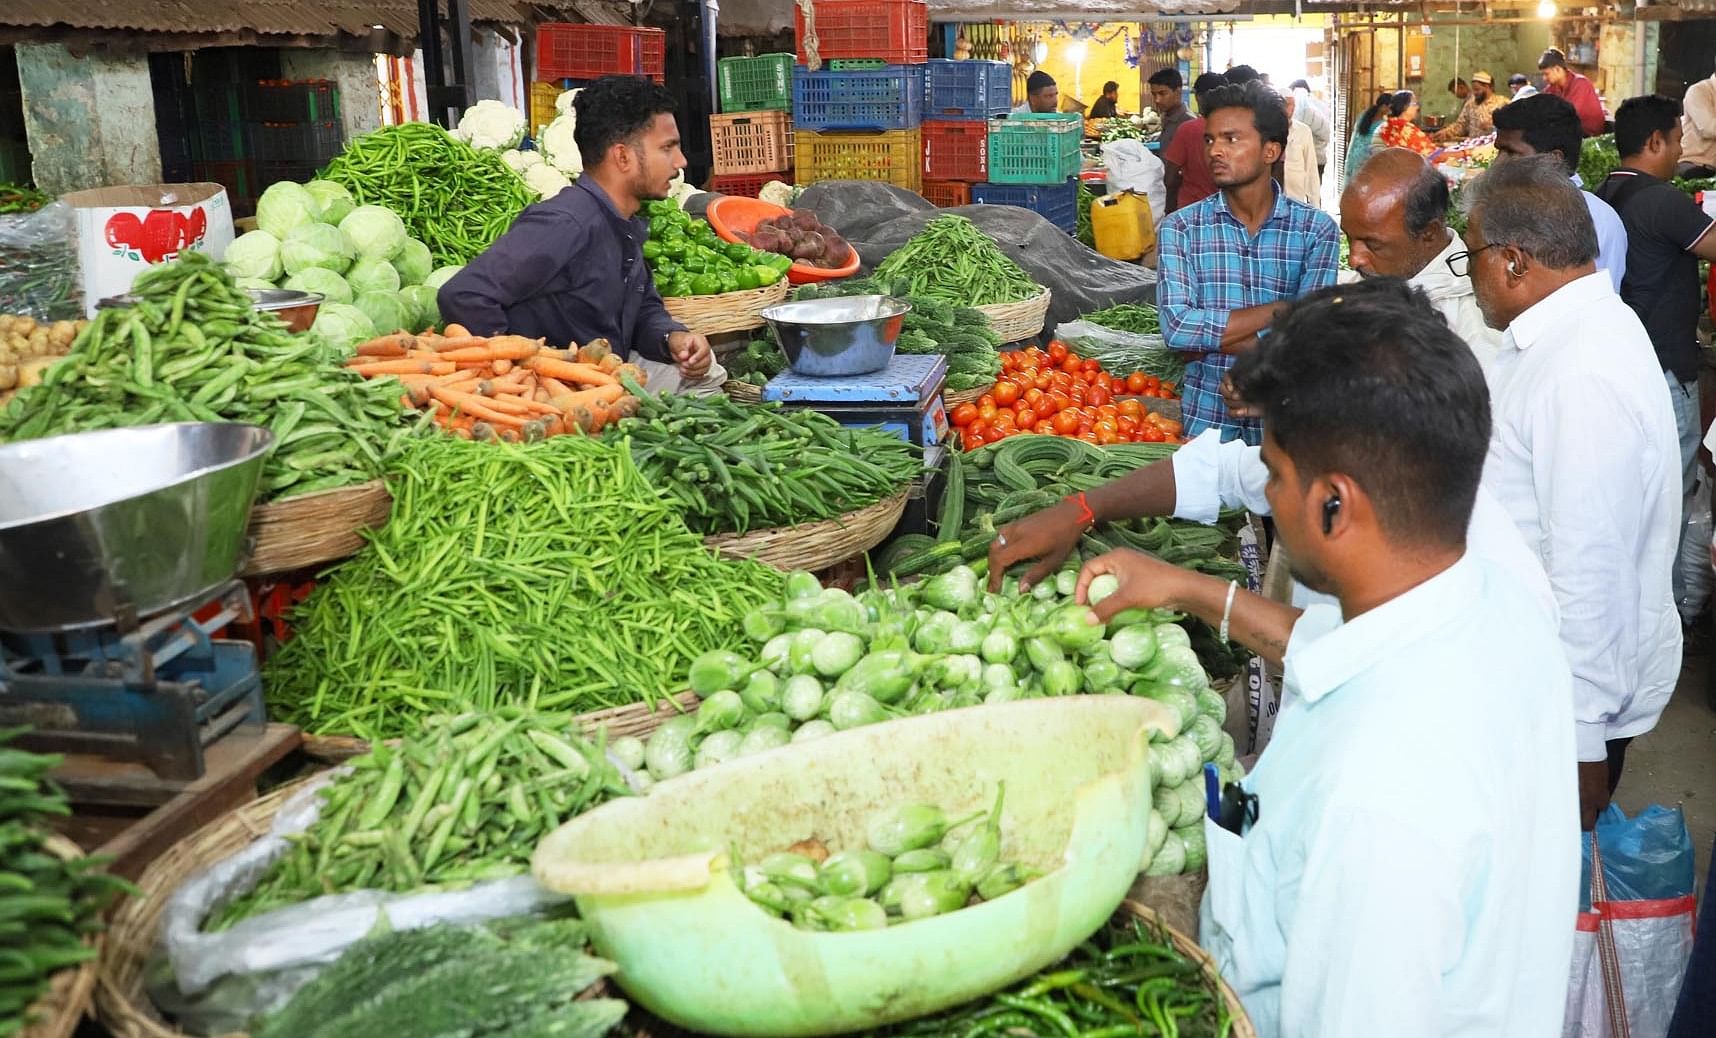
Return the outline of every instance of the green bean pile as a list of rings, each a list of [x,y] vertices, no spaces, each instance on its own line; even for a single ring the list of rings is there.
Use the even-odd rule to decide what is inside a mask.
[[[355,139],[318,176],[345,186],[358,204],[380,204],[402,218],[409,235],[427,244],[437,265],[465,264],[491,245],[535,198],[523,180],[503,162],[498,151],[476,150],[433,124],[411,122],[379,129]]]
[[[937,217],[877,266],[873,277],[888,282],[906,281],[913,296],[926,296],[954,306],[977,306],[1025,301],[1039,294],[1042,288],[988,236],[966,217],[949,214]]]
[[[405,891],[523,875],[538,840],[566,819],[629,790],[600,743],[579,736],[569,715],[532,714],[509,706],[484,717],[474,713],[430,719],[423,730],[394,747],[383,744],[350,762],[351,772],[318,791],[323,802],[317,821],[293,841],[291,850],[273,864],[255,888],[224,906],[211,925],[218,930],[260,913],[324,895],[358,890]]]
[[[0,184],[0,310],[45,321],[74,320],[84,316],[84,301],[81,287],[75,228],[69,207],[58,203],[41,212],[53,199],[26,187]]]
[[[605,434],[610,442],[628,442],[637,465],[652,484],[665,490],[691,529],[704,534],[746,531],[829,519],[871,505],[899,491],[923,471],[920,450],[890,432],[874,427],[847,429],[826,414],[806,409],[785,410],[780,404],[742,405],[725,396],[705,398],[651,394],[634,386],[641,405],[638,415]]]
[[[99,871],[101,860],[85,858],[67,862],[43,849],[48,817],[71,813],[62,794],[45,780],[47,773],[61,762],[58,756],[35,754],[7,746],[23,729],[0,730],[0,896],[0,1035],[14,1035],[27,1026],[26,1010],[48,990],[52,974],[93,958],[96,952],[84,940],[86,934],[99,929],[99,918],[114,898],[131,888],[122,881]]]
[[[1178,384],[1184,380],[1185,364],[1183,356],[1161,345],[1154,348],[1087,336],[1072,339],[1067,345],[1082,356],[1098,360],[1107,370],[1126,371],[1138,370],[1167,382]],[[1080,320],[1132,335],[1160,336],[1159,312],[1153,304],[1128,304],[1115,305],[1083,316]]]
[[[11,215],[34,212],[53,200],[50,196],[26,185],[10,184],[0,184],[0,215]]]
[[[1166,1035],[1170,1038],[1227,1038],[1234,1020],[1216,983],[1173,945],[1166,931],[1133,919],[1110,924],[1061,962],[1003,992],[949,1011],[871,1033],[870,1038],[1123,1038]]]
[[[138,305],[104,310],[80,333],[65,361],[50,368],[41,384],[19,392],[0,414],[0,441],[31,439],[70,432],[177,421],[246,422],[269,427],[276,443],[263,468],[261,496],[276,499],[373,480],[381,474],[384,457],[413,433],[429,428],[428,417],[403,409],[397,381],[369,380],[341,368],[342,355],[314,336],[291,333],[277,317],[252,310],[251,301],[218,266],[201,253],[186,252],[180,260],[150,268],[133,283]]]
[[[1128,303],[1115,305],[1083,316],[1083,320],[1116,330],[1139,334],[1160,334],[1159,312],[1156,306],[1149,304],[1134,304]]]
[[[408,440],[394,461],[392,516],[363,551],[325,576],[294,614],[295,635],[269,663],[263,679],[273,714],[313,732],[385,738],[415,733],[428,715],[524,704],[540,710],[588,710],[656,700],[680,687],[689,662],[708,649],[729,644],[740,616],[780,594],[784,575],[761,564],[722,560],[685,527],[674,502],[647,483],[624,448],[582,436],[558,436],[539,443],[511,445],[436,437]]]

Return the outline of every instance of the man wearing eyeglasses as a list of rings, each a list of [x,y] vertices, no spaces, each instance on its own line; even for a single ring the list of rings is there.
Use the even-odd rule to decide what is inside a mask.
[[[1484,1035],[1547,1038],[1560,1035],[1573,939],[1579,869],[1571,678],[1552,626],[1514,575],[1467,546],[1491,431],[1489,397],[1479,364],[1418,291],[1393,278],[1323,289],[1289,308],[1260,346],[1236,362],[1232,378],[1262,414],[1268,502],[1297,579],[1337,600],[1301,611],[1140,553],[1122,550],[1088,561],[1076,592],[1083,601],[1095,576],[1112,574],[1118,588],[1094,607],[1103,620],[1130,606],[1189,612],[1262,655],[1282,657],[1297,701],[1280,715],[1273,738],[1221,820],[1204,820],[1209,875],[1199,934],[1264,1038]]]
[[[1559,606],[1562,639],[1573,674],[1581,814],[1589,831],[1618,785],[1629,741],[1653,729],[1680,674],[1681,626],[1670,584],[1681,520],[1681,455],[1675,419],[1652,343],[1638,317],[1615,292],[1609,276],[1596,268],[1597,237],[1586,206],[1555,155],[1499,162],[1463,190],[1468,216],[1464,253],[1450,257],[1456,273],[1468,273],[1489,325],[1506,333],[1490,375],[1495,425],[1484,480],[1543,562]]]

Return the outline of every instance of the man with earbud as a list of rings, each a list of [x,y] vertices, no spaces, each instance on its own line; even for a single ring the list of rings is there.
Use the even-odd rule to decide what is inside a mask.
[[[1682,659],[1681,625],[1671,590],[1671,576],[1681,524],[1681,455],[1675,420],[1655,350],[1643,324],[1594,263],[1598,242],[1588,209],[1555,155],[1499,162],[1464,188],[1466,251],[1448,258],[1455,274],[1468,274],[1487,323],[1506,334],[1490,372],[1495,427],[1483,480],[1543,562],[1558,601],[1562,639],[1573,674],[1581,812],[1589,831],[1619,783],[1628,742],[1653,729],[1674,688]]]

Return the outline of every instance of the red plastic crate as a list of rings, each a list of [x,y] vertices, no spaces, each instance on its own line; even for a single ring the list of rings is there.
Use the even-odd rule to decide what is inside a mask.
[[[783,171],[793,166],[793,124],[789,113],[778,111],[756,111],[752,112],[713,115],[709,116],[714,172],[721,175],[763,173]]]
[[[640,75],[663,84],[665,73],[665,31],[660,29],[571,23],[545,23],[539,27],[537,41],[538,79],[594,79],[609,75]]]
[[[816,51],[820,61],[825,64],[834,59],[873,59],[892,64],[917,64],[927,62],[928,19],[927,0],[816,0],[812,5]],[[806,18],[802,7],[794,4],[798,63],[808,65],[810,50]]]
[[[986,121],[945,121],[927,120],[921,125],[925,179],[948,181],[984,182],[988,180],[988,127]]]
[[[940,208],[950,208],[970,205],[971,184],[961,181],[938,181],[925,179],[922,184],[921,194],[928,201]]]
[[[777,172],[751,174],[717,175],[709,177],[707,191],[732,196],[758,197],[761,189],[773,180],[789,184],[793,183],[793,171]]]

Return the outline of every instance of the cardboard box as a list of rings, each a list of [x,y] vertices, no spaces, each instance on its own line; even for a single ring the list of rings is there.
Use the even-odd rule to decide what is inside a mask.
[[[86,313],[93,316],[100,299],[127,292],[137,274],[149,265],[175,259],[183,249],[201,251],[218,262],[235,235],[231,207],[223,186],[213,183],[116,186],[64,194],[63,200],[73,208]]]

